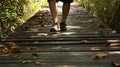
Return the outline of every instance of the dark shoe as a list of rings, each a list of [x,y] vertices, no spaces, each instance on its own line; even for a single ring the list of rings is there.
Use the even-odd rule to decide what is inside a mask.
[[[52,29],[51,27],[50,32],[57,32],[61,29],[59,29],[59,24],[57,23],[55,24],[53,24]]]
[[[61,22],[60,25],[60,31],[64,32],[67,31],[66,25],[67,26],[64,22]]]

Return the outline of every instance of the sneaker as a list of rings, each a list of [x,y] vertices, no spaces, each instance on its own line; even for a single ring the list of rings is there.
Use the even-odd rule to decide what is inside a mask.
[[[66,25],[67,27],[66,23],[62,22],[60,24],[60,31],[64,32],[67,31]]]
[[[59,24],[57,23],[55,24],[54,24],[50,30],[50,32],[57,32],[61,29],[59,29]]]

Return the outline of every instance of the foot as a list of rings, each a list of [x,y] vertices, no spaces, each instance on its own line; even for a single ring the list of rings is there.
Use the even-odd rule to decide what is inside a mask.
[[[60,24],[60,31],[64,32],[67,31],[66,25],[67,27],[66,23],[62,22]]]
[[[59,30],[59,24],[57,23],[55,24],[53,24],[52,29],[51,27],[50,32],[58,32]]]

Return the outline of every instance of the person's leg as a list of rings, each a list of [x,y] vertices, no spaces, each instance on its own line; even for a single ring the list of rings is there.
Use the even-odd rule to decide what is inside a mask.
[[[67,17],[69,13],[70,7],[70,3],[63,3],[63,5],[62,12],[63,10],[62,14],[62,18],[61,22],[66,22]]]
[[[63,3],[62,14],[62,19],[60,25],[60,30],[64,32],[65,31],[67,30],[66,25],[66,20],[69,13],[70,7],[70,3]]]
[[[49,3],[49,7],[51,12],[53,22],[56,23],[58,22],[58,9],[56,4],[56,0],[49,0],[48,3]]]
[[[49,6],[51,12],[53,23],[52,29],[51,27],[50,31],[52,32],[55,32],[59,30],[58,19],[58,9],[56,4],[56,0],[48,0]]]

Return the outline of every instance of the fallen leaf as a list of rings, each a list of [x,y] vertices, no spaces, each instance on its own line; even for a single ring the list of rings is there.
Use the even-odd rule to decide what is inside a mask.
[[[120,40],[107,40],[108,43],[119,43],[120,41]]]
[[[37,65],[41,65],[41,62],[39,61],[35,61],[36,66]]]
[[[120,43],[111,43],[110,46],[113,47],[120,47]]]
[[[82,17],[78,16],[77,15],[76,20],[81,18]]]
[[[8,45],[10,48],[16,46],[16,43],[12,42],[9,42]]]
[[[116,34],[116,31],[112,31],[113,34]]]
[[[36,50],[38,48],[36,47],[28,47],[27,50]]]
[[[88,22],[93,23],[95,21],[91,20],[88,20]]]
[[[0,45],[0,48],[4,48],[5,46],[4,45]]]
[[[95,59],[101,59],[106,57],[110,54],[106,53],[99,53],[101,54],[97,54],[92,58]]]
[[[36,53],[32,53],[33,56],[38,56],[38,54]]]
[[[11,52],[10,51],[8,48],[4,48],[2,51],[3,54],[7,54]]]
[[[12,47],[11,48],[11,52],[14,53],[21,53],[22,52],[20,48],[16,46]]]
[[[0,56],[7,57],[11,56],[11,54],[9,53],[7,54],[1,54]]]
[[[116,67],[120,67],[120,61],[119,63],[117,62],[112,62],[111,64]]]
[[[91,25],[87,27],[94,29],[95,29],[95,27]]]
[[[107,42],[110,46],[115,47],[120,47],[120,40],[107,40]]]
[[[9,57],[13,59],[23,59],[24,57],[20,55],[12,55],[12,53]]]
[[[82,40],[79,42],[84,43],[88,43],[88,40]]]
[[[30,63],[33,61],[31,60],[26,60],[22,61],[23,64]]]
[[[100,50],[100,47],[92,47],[91,50]]]

